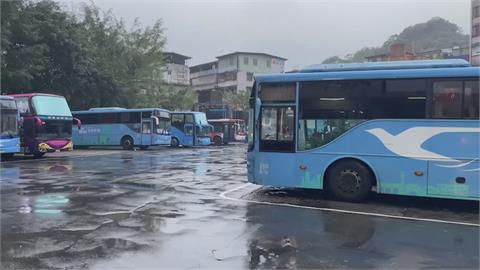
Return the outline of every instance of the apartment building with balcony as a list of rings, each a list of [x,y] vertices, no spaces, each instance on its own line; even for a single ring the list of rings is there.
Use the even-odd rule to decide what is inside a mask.
[[[190,70],[187,63],[187,60],[192,59],[188,56],[187,56],[173,52],[164,52],[165,69],[163,72],[163,78],[164,82],[170,85],[179,86],[186,86],[190,85]]]
[[[472,65],[480,65],[480,0],[472,0],[471,11],[471,33],[470,56],[470,61]]]
[[[280,73],[284,72],[286,58],[281,57],[265,53],[253,52],[234,52],[218,56],[217,60],[210,62],[190,67],[191,84],[193,88],[198,94],[198,103],[204,105],[214,105],[219,106],[224,105],[223,95],[228,91],[237,93],[241,92],[250,91],[252,87],[255,73]]]

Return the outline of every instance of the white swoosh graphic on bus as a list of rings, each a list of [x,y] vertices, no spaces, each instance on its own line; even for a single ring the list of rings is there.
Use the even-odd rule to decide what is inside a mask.
[[[365,130],[378,138],[387,149],[396,154],[403,157],[407,157],[421,160],[440,159],[447,162],[459,162],[461,161],[423,149],[421,146],[427,140],[436,135],[443,133],[480,132],[480,128],[447,127],[412,127],[396,135],[393,135],[381,128],[373,128],[375,129]]]

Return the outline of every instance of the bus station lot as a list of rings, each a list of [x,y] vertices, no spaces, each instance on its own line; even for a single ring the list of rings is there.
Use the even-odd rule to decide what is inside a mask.
[[[320,191],[261,187],[246,183],[246,145],[229,145],[221,147],[191,148],[175,149],[164,147],[142,151],[125,151],[117,149],[93,149],[49,154],[38,160],[22,156],[2,163],[0,187],[1,203],[1,269],[54,268],[131,269],[213,268],[230,269],[246,268],[257,269],[287,268],[479,268],[479,203],[475,202],[376,195],[363,204],[356,204],[332,201]]]

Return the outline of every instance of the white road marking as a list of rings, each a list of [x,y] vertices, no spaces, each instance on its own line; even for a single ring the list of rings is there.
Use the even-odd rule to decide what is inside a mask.
[[[222,192],[219,196],[224,199],[234,201],[253,203],[268,205],[282,206],[298,208],[317,210],[323,211],[353,214],[371,216],[389,218],[407,220],[422,221],[439,223],[459,225],[469,226],[480,227],[480,224],[461,222],[442,220],[438,219],[420,218],[402,216],[382,214],[376,213],[356,211],[346,210],[340,209],[319,207],[305,206],[298,205],[285,203],[279,203],[265,202],[250,200],[228,197],[227,194],[240,190],[244,188],[254,184],[247,183],[232,189]]]

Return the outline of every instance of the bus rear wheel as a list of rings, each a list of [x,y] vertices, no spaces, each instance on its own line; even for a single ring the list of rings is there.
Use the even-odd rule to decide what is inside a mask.
[[[121,142],[121,146],[122,146],[124,150],[129,150],[133,149],[134,143],[133,138],[130,137],[130,136],[126,136],[122,138]]]
[[[179,142],[177,138],[173,137],[172,136],[171,142],[171,146],[174,147],[179,147]]]
[[[329,193],[339,200],[353,202],[359,202],[365,200],[370,194],[374,181],[374,176],[367,166],[360,162],[352,160],[345,160],[337,163],[328,169],[326,176],[326,188]]]

